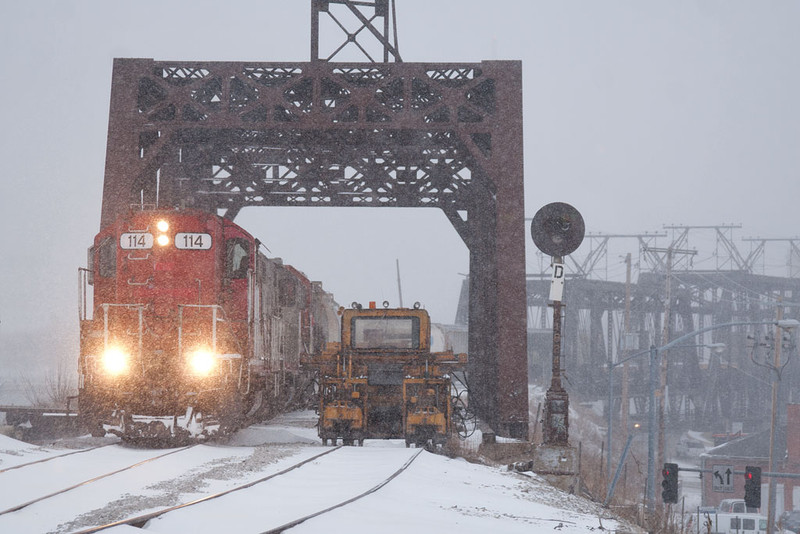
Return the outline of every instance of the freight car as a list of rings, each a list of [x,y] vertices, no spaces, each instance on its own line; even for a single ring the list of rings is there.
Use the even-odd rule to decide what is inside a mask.
[[[89,251],[88,268],[81,270],[79,385],[79,419],[94,433],[114,432],[125,439],[173,442],[205,438],[227,432],[303,401],[303,393],[312,398],[313,375],[303,364],[338,335],[337,304],[318,282],[311,282],[299,271],[259,252],[259,241],[230,220],[199,210],[158,210],[136,209],[122,216],[98,233]],[[91,305],[87,296],[87,284],[93,287]]]
[[[345,445],[362,444],[366,438],[397,439],[405,438],[406,445],[438,446],[445,443],[453,428],[453,400],[455,396],[451,373],[464,367],[467,355],[450,352],[430,352],[431,326],[429,314],[416,303],[413,308],[389,308],[387,301],[381,310],[372,301],[367,310],[355,302],[350,309],[341,309],[341,343],[329,343],[325,351],[313,359],[319,371],[319,434],[324,444],[335,443],[341,438]]]

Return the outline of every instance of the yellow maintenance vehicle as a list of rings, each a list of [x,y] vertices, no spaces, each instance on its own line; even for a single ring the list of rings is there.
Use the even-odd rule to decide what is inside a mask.
[[[341,342],[328,343],[323,353],[313,359],[319,373],[319,434],[324,444],[335,444],[339,438],[344,445],[363,444],[364,439],[405,439],[406,445],[429,446],[443,445],[451,432],[453,415],[451,372],[465,368],[467,355],[451,352],[431,352],[431,325],[428,313],[417,304],[412,308],[389,308],[387,302],[381,310],[372,301],[367,309],[354,302],[350,309],[341,308]]]

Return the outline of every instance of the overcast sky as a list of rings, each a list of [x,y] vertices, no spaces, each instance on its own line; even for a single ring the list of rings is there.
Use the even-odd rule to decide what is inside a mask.
[[[589,232],[629,234],[660,231],[665,224],[701,225],[742,224],[736,238],[755,236],[782,238],[800,235],[800,104],[800,31],[800,1],[671,1],[397,0],[399,48],[405,62],[475,62],[488,59],[522,59],[526,217],[551,201],[569,202],[582,212]],[[86,251],[99,227],[112,63],[114,57],[145,57],[160,60],[309,61],[310,0],[185,1],[29,0],[0,5],[0,158],[1,164],[0,359],[28,344],[46,343],[56,352],[77,353],[77,268],[86,264]],[[438,322],[453,322],[462,275],[468,272],[468,252],[442,213],[434,209],[246,208],[236,219],[272,251],[326,286],[340,302],[397,299],[396,260],[400,262],[404,304],[420,301]],[[608,254],[609,270],[614,277],[625,270],[618,255]],[[537,255],[528,251],[529,271],[539,270]],[[383,244],[368,248],[362,244],[379,236]],[[636,252],[635,243],[626,243],[627,251]]]

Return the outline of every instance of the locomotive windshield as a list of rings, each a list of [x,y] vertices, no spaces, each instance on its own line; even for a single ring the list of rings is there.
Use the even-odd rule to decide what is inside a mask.
[[[418,317],[362,317],[352,317],[351,328],[351,345],[353,349],[376,349],[380,348],[391,349],[420,349],[420,324]]]
[[[247,240],[240,238],[232,238],[227,241],[227,249],[226,253],[227,257],[227,274],[229,278],[239,279],[247,277],[249,246]]]

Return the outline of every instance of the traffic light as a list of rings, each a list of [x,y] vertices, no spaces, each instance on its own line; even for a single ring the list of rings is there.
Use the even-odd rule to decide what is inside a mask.
[[[663,479],[661,484],[663,489],[662,494],[662,499],[664,503],[677,503],[678,499],[678,473],[679,469],[677,464],[673,463],[664,463],[663,466],[662,473]]]
[[[746,466],[745,473],[745,503],[748,508],[760,508],[761,504],[761,477],[762,471],[760,467]]]

